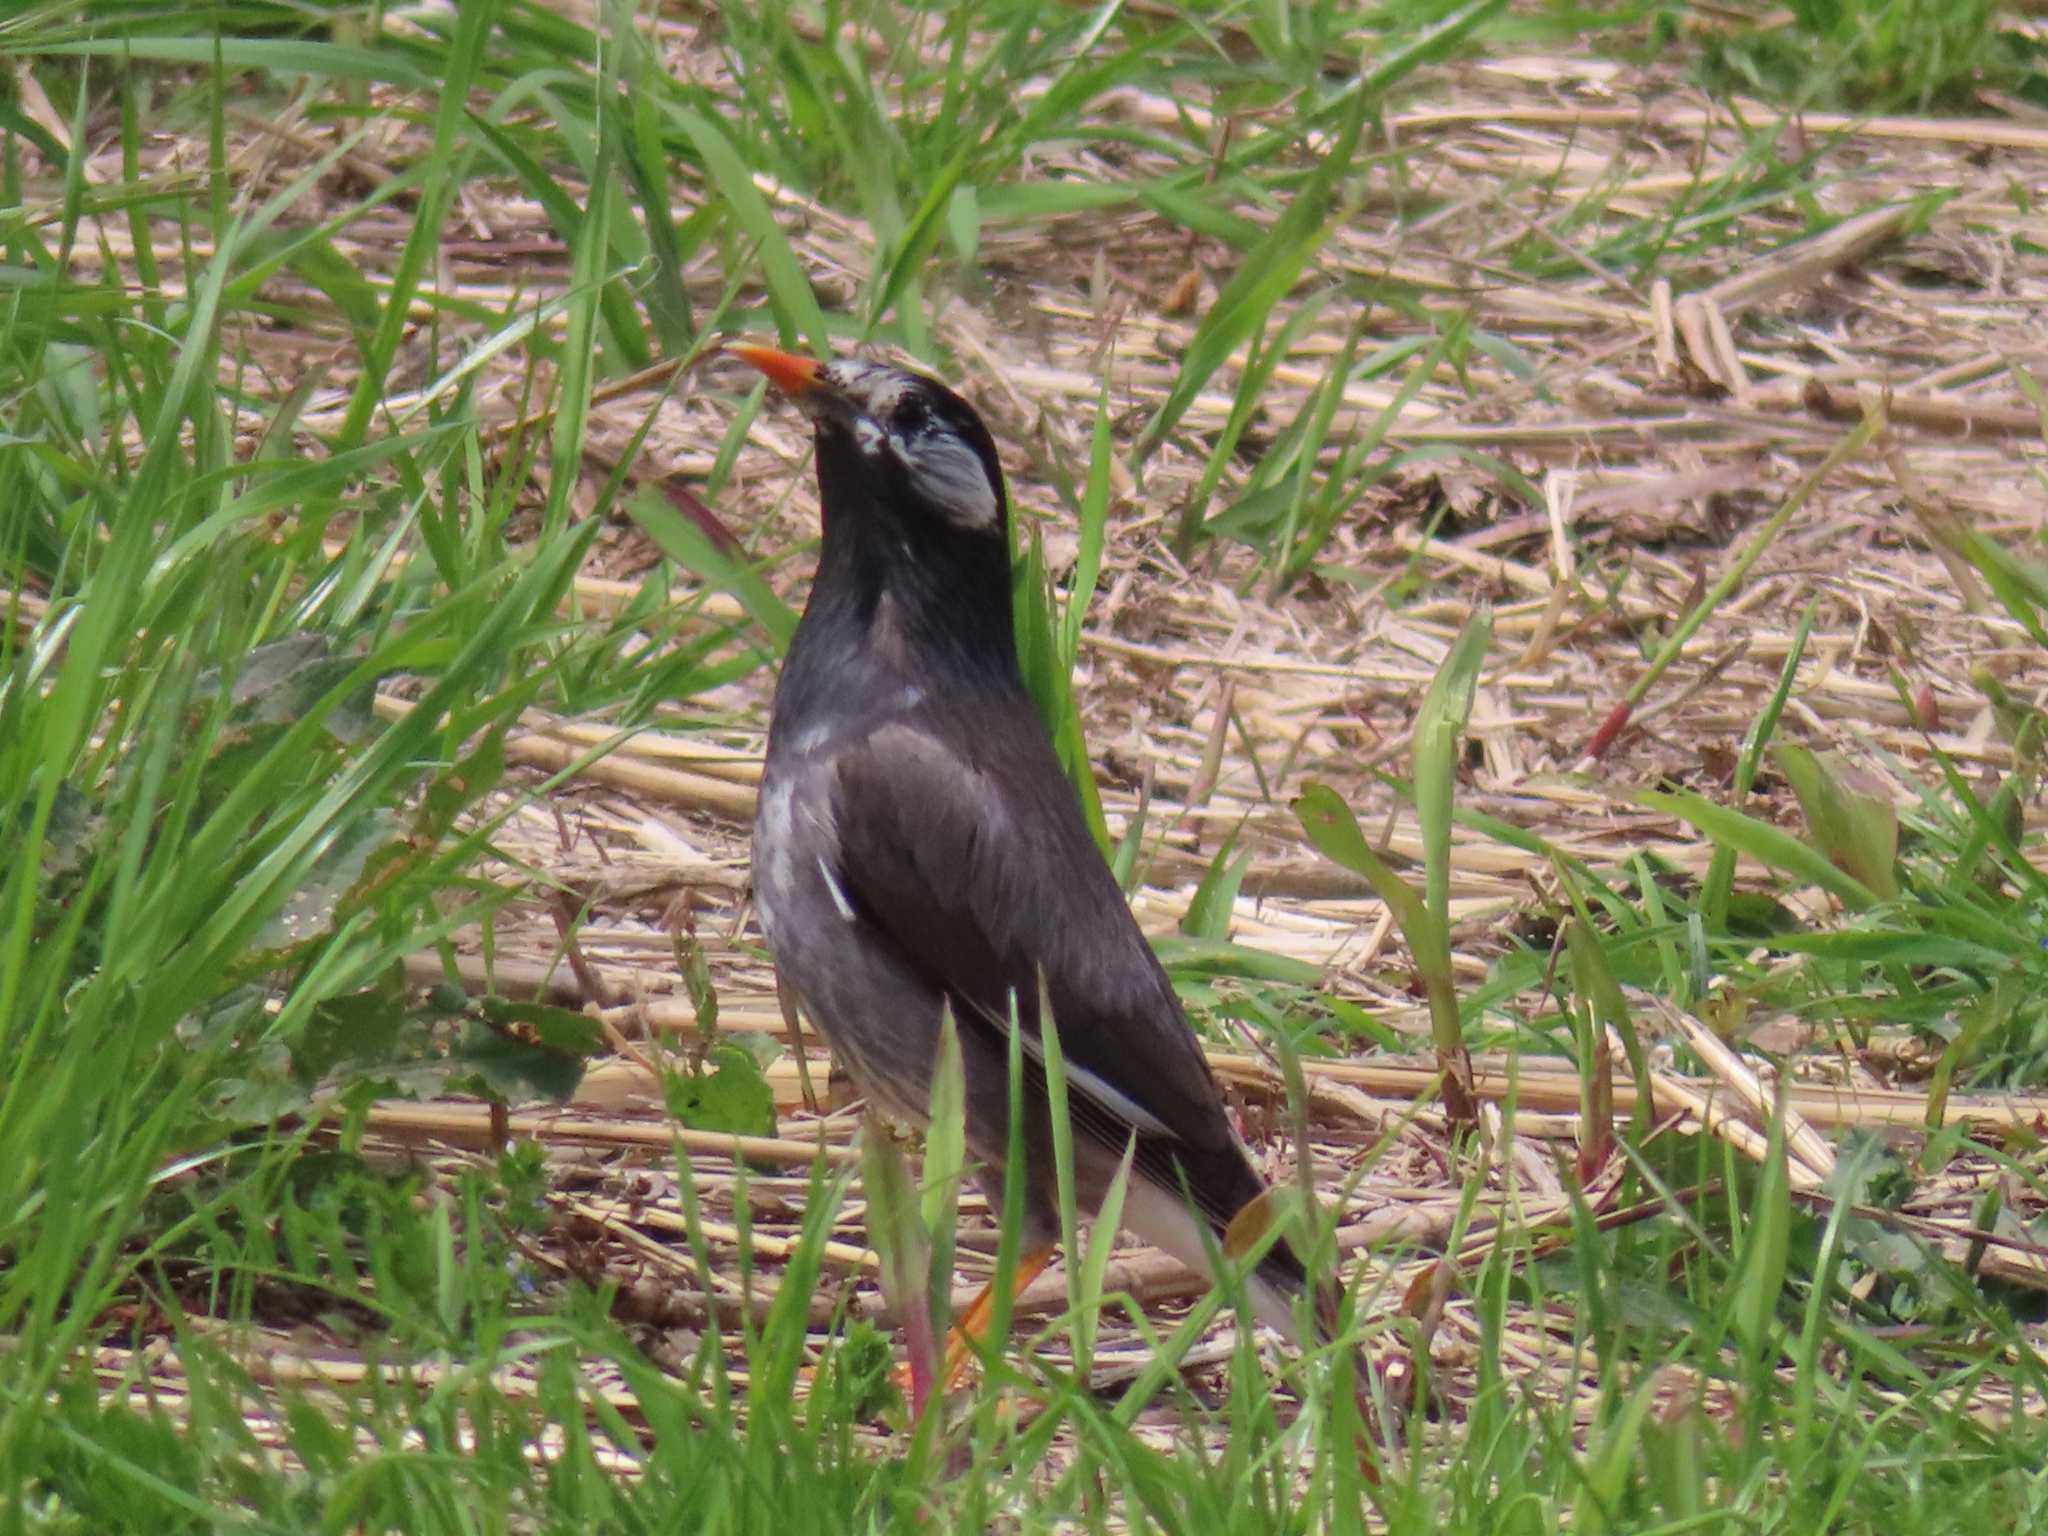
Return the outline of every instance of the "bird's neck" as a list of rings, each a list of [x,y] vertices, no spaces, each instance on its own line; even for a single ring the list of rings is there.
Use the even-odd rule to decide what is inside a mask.
[[[823,648],[916,675],[937,667],[956,676],[999,685],[1021,682],[1013,625],[1012,579],[1006,531],[911,530],[906,519],[863,499],[860,489],[823,485],[826,509],[820,562],[802,628],[824,637]]]

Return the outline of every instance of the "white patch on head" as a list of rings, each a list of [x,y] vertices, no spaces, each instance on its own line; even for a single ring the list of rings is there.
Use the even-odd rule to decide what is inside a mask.
[[[878,420],[886,419],[916,380],[902,370],[882,364],[855,359],[848,359],[829,364],[821,370],[821,379],[847,396],[867,415]]]

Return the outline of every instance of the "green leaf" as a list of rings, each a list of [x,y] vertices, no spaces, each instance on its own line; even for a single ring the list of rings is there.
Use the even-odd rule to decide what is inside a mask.
[[[768,636],[778,656],[786,651],[800,616],[774,592],[755,565],[715,544],[710,537],[655,491],[644,488],[627,501],[627,511],[670,560],[736,599]]]
[[[287,265],[299,278],[328,297],[361,338],[373,331],[383,310],[376,288],[362,276],[357,264],[344,257],[327,237],[319,236],[297,245]]]
[[[722,1041],[708,1050],[702,1066],[692,1072],[671,1075],[665,1084],[665,1098],[670,1114],[687,1128],[740,1135],[773,1136],[777,1126],[773,1090],[751,1055],[737,1045]]]
[[[128,32],[118,37],[21,45],[14,50],[23,55],[78,56],[109,56],[127,62],[148,60],[209,68],[218,62],[229,71],[262,71],[285,78],[297,75],[390,84],[410,90],[439,91],[447,82],[424,72],[402,52],[389,48],[365,49],[318,42],[218,36],[167,37]]]
[[[579,1087],[590,1057],[605,1049],[605,1036],[596,1021],[574,1011],[538,1003],[488,997],[477,999],[449,1061],[454,1069],[468,1072],[481,1091],[510,1103],[538,1098],[566,1103]]]
[[[1112,856],[1112,847],[1072,685],[1072,666],[1063,649],[1062,631],[1037,529],[1031,529],[1013,569],[1013,622],[1022,676],[1105,860]],[[1078,592],[1069,601],[1085,601]]]
[[[451,1082],[463,1081],[479,1094],[510,1104],[539,1098],[566,1103],[580,1085],[585,1067],[582,1059],[479,1025],[466,1026],[450,1056]]]
[[[1648,1132],[1654,1098],[1648,1065],[1626,998],[1583,907],[1565,926],[1564,937],[1572,969],[1574,990],[1589,1003],[1590,1038],[1582,1042],[1580,1068],[1583,1079],[1590,1084],[1595,1074],[1608,1078],[1605,1030],[1612,1029],[1623,1043],[1638,1093],[1630,1132],[1639,1145]],[[1611,1121],[1611,1097],[1604,1107],[1604,1117]]]
[[[1108,1262],[1116,1248],[1137,1145],[1135,1134],[1127,1141],[1119,1165],[1090,1228],[1081,1263],[1068,1266],[1074,1281],[1069,1290],[1073,1313],[1073,1354],[1076,1380],[1088,1381]]]
[[[496,0],[478,0],[456,11],[456,34],[444,54],[445,76],[433,84],[436,102],[431,160],[440,172],[423,181],[419,208],[403,246],[374,331],[364,349],[364,364],[337,439],[343,449],[362,446],[374,413],[383,399],[399,345],[412,323],[411,306],[440,250],[445,209],[463,180],[455,169],[466,148],[459,146],[459,130],[467,119],[466,102],[500,8]]]
[[[1290,310],[1273,333],[1257,332],[1250,345],[1247,363],[1240,373],[1230,415],[1209,452],[1200,480],[1184,502],[1175,536],[1175,550],[1184,554],[1191,550],[1198,538],[1218,532],[1221,519],[1207,521],[1207,508],[1230,466],[1235,462],[1239,441],[1263,408],[1272,374],[1306,334],[1310,333],[1335,295],[1335,290],[1324,290],[1309,294]]]
[[[1464,733],[1491,635],[1491,610],[1483,604],[1465,624],[1434,676],[1417,710],[1412,749],[1415,798],[1425,873],[1425,900],[1432,917],[1447,933],[1451,869],[1450,836]]]
[[[1641,1382],[1622,1402],[1619,1412],[1604,1418],[1579,1461],[1579,1487],[1569,1528],[1596,1536],[1614,1536],[1633,1527],[1617,1524],[1610,1512],[1622,1506],[1631,1471],[1641,1462],[1644,1427],[1654,1422],[1650,1416],[1659,1399],[1659,1383],[1654,1376]]]
[[[1771,1121],[1762,1179],[1753,1202],[1731,1286],[1732,1318],[1737,1338],[1754,1361],[1763,1363],[1775,1346],[1775,1318],[1783,1289],[1790,1248],[1791,1205],[1785,1134],[1785,1114],[1782,1099]]]
[[[904,1154],[885,1125],[870,1116],[861,1133],[862,1181],[868,1239],[880,1260],[880,1279],[883,1292],[899,1319],[910,1319],[931,1302],[927,1284],[931,1266],[930,1240],[920,1215],[919,1202]],[[933,1331],[923,1330],[928,1344]]]
[[[2021,560],[2003,545],[1973,528],[1963,528],[1954,534],[1953,544],[1975,567],[2007,610],[2028,632],[2037,644],[2048,648],[2048,624],[2044,624],[2044,613],[2048,613],[2048,573],[2040,565]]]
[[[613,157],[618,137],[607,117],[607,131],[599,135],[584,208],[571,242],[571,277],[566,313],[567,329],[559,359],[552,425],[551,462],[558,467],[582,464],[598,355],[599,318],[611,262],[613,209],[616,199]],[[579,476],[572,472],[550,474],[542,514],[542,527],[552,533],[567,523]],[[618,350],[630,365],[647,355],[635,312],[630,312],[614,333],[633,337]],[[616,62],[616,49],[604,52],[607,70]],[[609,97],[616,89],[609,79],[600,86]]]
[[[1508,0],[1468,0],[1467,4],[1446,15],[1399,46],[1384,52],[1361,77],[1357,87],[1361,92],[1379,93],[1424,65],[1445,58],[1488,22],[1507,9]]]
[[[397,839],[402,828],[396,813],[380,808],[342,830],[321,854],[305,880],[284,900],[270,920],[255,933],[250,946],[258,951],[284,951],[330,931],[348,893],[357,885],[371,856]]]
[[[948,234],[963,265],[973,266],[977,254],[981,220],[976,189],[971,183],[964,182],[954,187],[948,202],[947,211]]]
[[[1812,846],[1761,821],[1710,801],[1689,791],[1641,791],[1631,796],[1636,803],[1686,821],[1713,840],[1804,883],[1822,887],[1854,910],[1863,910],[1878,903],[1877,894],[1837,866]]]
[[[1095,593],[1102,567],[1113,478],[1114,431],[1109,401],[1109,377],[1106,371],[1098,392],[1092,435],[1088,478],[1080,509],[1079,525],[1080,543],[1059,625],[1060,652],[1069,677],[1076,663],[1087,611]]]
[[[1900,892],[1897,878],[1898,818],[1890,797],[1863,792],[1854,786],[1850,767],[1836,753],[1818,754],[1786,742],[1773,755],[1792,786],[1806,820],[1812,841],[1832,862],[1887,900]]]
[[[754,241],[770,301],[785,340],[799,335],[808,340],[816,356],[830,355],[829,327],[799,261],[754,181],[752,170],[714,123],[689,107],[670,106],[670,112],[694,146],[711,181],[741,227]]]
[[[1421,949],[1418,936],[1435,945],[1434,918],[1420,897],[1381,856],[1368,845],[1352,812],[1339,794],[1326,784],[1311,782],[1292,803],[1292,809],[1311,843],[1328,859],[1365,878],[1394,915],[1413,948]]]
[[[1061,1039],[1043,972],[1039,976],[1039,1037],[1042,1050],[1053,1155],[1056,1203],[1061,1248],[1068,1257],[1067,1282],[1071,1318],[1078,1326],[1083,1278],[1074,1261],[1081,1252],[1078,1190],[1076,1182],[1069,1086]],[[1021,1032],[1020,1022],[1013,1017],[1012,1033]]]
[[[338,1074],[381,1070],[402,1061],[408,1065],[418,1060],[417,1047],[401,1053],[401,1045],[410,1030],[422,1033],[433,1016],[409,1012],[397,987],[385,982],[376,986],[328,999],[315,1008],[291,1048],[293,1072],[309,1087]]]
[[[1179,925],[1182,935],[1195,940],[1224,941],[1228,939],[1236,901],[1242,882],[1250,864],[1250,852],[1236,853],[1237,830],[1233,829],[1218,848]]]
[[[1337,225],[1330,208],[1332,188],[1350,168],[1369,105],[1363,92],[1353,94],[1336,141],[1261,244],[1244,259],[1198,326],[1169,394],[1142,431],[1133,453],[1134,463],[1141,465],[1169,434],[1215,373],[1263,326],[1276,304],[1294,287],[1306,265]]]
[[[950,1005],[942,1008],[939,1049],[932,1078],[923,1172],[923,1190],[920,1214],[931,1252],[925,1286],[934,1337],[942,1336],[947,1327],[956,1235],[958,1198],[966,1164],[964,1072],[958,1030]]]
[[[587,1058],[608,1050],[607,1036],[599,1022],[578,1011],[542,1003],[488,996],[474,999],[473,1012],[484,1021],[501,1029],[531,1035],[534,1043],[561,1054]]]
[[[1365,877],[1387,906],[1404,933],[1429,1008],[1432,1041],[1443,1077],[1446,1107],[1453,1120],[1462,1122],[1475,1111],[1470,1101],[1470,1061],[1464,1041],[1462,1015],[1451,962],[1448,924],[1366,843],[1347,804],[1327,785],[1311,783],[1293,803],[1294,812],[1313,844],[1329,858]]]
[[[1323,968],[1309,962],[1226,941],[1190,938],[1168,934],[1153,938],[1153,949],[1163,965],[1175,976],[1227,976],[1313,988],[1324,980]]]
[[[1804,607],[1772,693],[1747,730],[1737,764],[1733,792],[1738,805],[1751,793],[1761,755],[1772,737],[1792,689],[1800,662],[1805,654],[1819,602],[1815,597]],[[1736,856],[1733,849],[1721,844],[1716,848],[1702,892],[1699,908],[1710,926],[1719,930],[1728,924],[1732,884]]]

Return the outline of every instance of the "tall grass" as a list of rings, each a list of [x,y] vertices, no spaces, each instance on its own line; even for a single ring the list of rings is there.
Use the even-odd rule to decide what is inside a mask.
[[[1405,399],[1500,339],[1426,311],[1432,338],[1380,348],[1336,320],[1360,294],[1316,264],[1329,235],[1402,160],[1365,154],[1376,115],[1447,57],[1582,23],[1498,4],[1191,6],[734,7],[689,25],[609,4],[593,18],[520,2],[397,10],[227,2],[201,9],[40,5],[0,20],[12,75],[0,102],[0,1351],[0,1522],[37,1531],[933,1530],[1979,1531],[2041,1524],[2040,1353],[2022,1306],[1886,1221],[1911,1172],[1879,1146],[1856,1153],[1825,1203],[1709,1143],[1619,1133],[1604,1147],[1639,1221],[1579,1206],[1567,1243],[1510,1215],[1452,1271],[1455,1326],[1427,1296],[1358,1298],[1412,1367],[1382,1482],[1364,1482],[1323,1359],[1263,1360],[1245,1328],[1212,1402],[1170,1368],[1230,1303],[1135,1322],[1160,1351],[1135,1382],[1104,1396],[1054,1346],[1089,1355],[1106,1247],[1084,1241],[1068,1314],[1040,1327],[950,1423],[892,1436],[886,1339],[844,1312],[820,1351],[809,1318],[849,1179],[820,1165],[766,1310],[716,1307],[675,1359],[658,1365],[608,1290],[536,1263],[554,1169],[531,1143],[402,1171],[363,1154],[364,1106],[420,1083],[526,1097],[563,1089],[593,1045],[585,1021],[409,988],[402,964],[516,898],[478,872],[511,805],[504,739],[532,705],[631,724],[668,705],[684,720],[773,658],[792,622],[767,549],[618,470],[578,503],[596,390],[663,362],[684,390],[717,335],[747,328],[821,351],[878,341],[947,366],[935,315],[982,298],[989,241],[1077,216],[1144,209],[1217,242],[1236,264],[1149,422],[1117,423],[1107,371],[1073,490],[1085,542],[1065,587],[1027,553],[1020,616],[1034,684],[1076,778],[1087,778],[1071,675],[1115,494],[1168,441],[1192,442],[1205,468],[1176,525],[1183,553],[1244,541],[1277,588],[1327,570],[1327,544],[1365,488],[1402,466],[1384,420],[1340,441],[1332,424],[1344,384],[1398,375]],[[1946,1036],[1940,1086],[2037,1080],[2047,1047],[2038,852],[2022,819],[2040,743],[2027,700],[1997,701],[2023,770],[1988,790],[1951,763],[1892,835],[1835,762],[1784,758],[1811,823],[1804,837],[1695,797],[1659,801],[1735,852],[1836,893],[1851,913],[1838,927],[1791,932],[1713,878],[1696,894],[1641,860],[1597,872],[1532,839],[1574,912],[1567,962],[1518,953],[1461,998],[1450,981],[1443,874],[1451,831],[1518,836],[1453,803],[1458,734],[1481,657],[1461,650],[1404,793],[1426,802],[1431,848],[1414,926],[1447,1069],[1503,1030],[1494,1002],[1549,987],[1552,1003],[1506,1030],[1521,1046],[1594,1063],[1645,991],[1696,1007],[1714,984],[1856,1026],[1879,1014]],[[1633,222],[1595,255],[1641,272],[1700,256],[1750,206],[1804,207],[1809,169],[1761,138],[1730,179],[1695,186],[1681,215]],[[560,279],[492,308],[440,280],[463,200],[515,195],[541,208],[565,258]],[[1178,953],[1191,998],[1229,975],[1233,1008],[1291,1042],[1306,978],[1222,943],[1241,865],[1221,855]],[[584,609],[573,583],[608,521],[630,515],[672,562],[645,599],[606,619]],[[1247,434],[1261,381],[1305,334],[1332,325],[1346,338],[1313,411],[1271,441]],[[826,304],[789,235],[802,207],[860,219],[873,241],[841,302]],[[1120,88],[1222,101],[1238,126],[1224,137],[1094,111]],[[2038,571],[1983,540],[1964,551],[2036,639],[2043,633]],[[341,361],[296,381],[272,374],[265,330],[318,333]],[[1247,350],[1228,424],[1194,441],[1188,405]],[[277,175],[250,175],[251,117],[317,146]],[[1145,153],[1131,176],[1038,173],[1075,144]],[[346,1340],[351,1369],[295,1375],[277,1336]],[[343,253],[352,230],[401,222],[389,271],[360,271]],[[688,1159],[676,1161],[690,1264],[716,1266]],[[1437,1389],[1432,1347],[1477,1360],[1469,1398]],[[705,496],[714,502],[759,397],[738,401]],[[1995,1152],[2012,1189],[2038,1190],[2039,1162],[2016,1146]],[[509,356],[519,392],[512,420],[478,392]],[[670,67],[678,46],[716,52],[715,86]]]

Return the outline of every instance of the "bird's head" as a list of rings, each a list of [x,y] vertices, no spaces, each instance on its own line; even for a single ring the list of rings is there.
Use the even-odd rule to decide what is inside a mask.
[[[817,434],[821,488],[828,520],[859,503],[909,525],[899,531],[922,542],[948,534],[987,540],[1008,558],[1004,484],[993,437],[968,402],[936,380],[882,363],[853,359],[824,363],[762,346],[740,345],[727,350],[763,373],[813,420]]]

